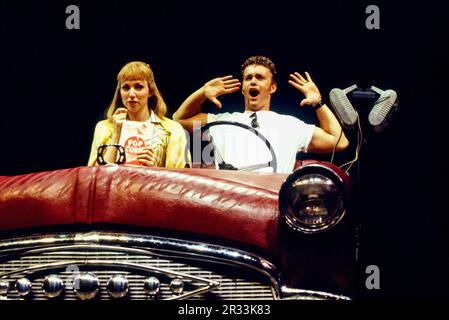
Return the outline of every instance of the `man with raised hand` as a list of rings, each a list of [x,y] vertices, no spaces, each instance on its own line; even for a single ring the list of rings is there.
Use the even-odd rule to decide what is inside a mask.
[[[195,125],[204,124],[216,121],[231,121],[250,125],[268,139],[277,157],[277,172],[289,173],[293,170],[296,159],[296,153],[300,151],[318,153],[325,153],[344,150],[349,144],[338,121],[330,109],[322,101],[320,91],[307,72],[304,77],[297,72],[291,73],[289,83],[304,94],[305,98],[300,103],[301,108],[307,105],[314,107],[319,123],[319,127],[306,123],[292,116],[279,114],[270,110],[271,96],[277,89],[275,64],[268,58],[263,56],[252,56],[246,60],[242,66],[242,83],[231,76],[220,77],[209,81],[187,98],[173,115],[173,119],[177,121],[186,129],[192,133]],[[269,162],[271,157],[269,150],[265,147],[257,147],[256,138],[249,138],[250,133],[238,128],[229,128],[220,131],[218,127],[210,129],[214,142],[223,160],[237,167],[244,167],[253,164]],[[213,114],[202,113],[202,105],[207,99],[214,103],[218,108],[222,108],[222,104],[217,98],[222,95],[237,92],[240,88],[244,97],[245,107],[244,112]]]

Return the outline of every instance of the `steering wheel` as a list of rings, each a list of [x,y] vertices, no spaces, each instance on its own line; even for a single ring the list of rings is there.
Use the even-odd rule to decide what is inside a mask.
[[[238,122],[228,121],[215,121],[206,124],[195,130],[193,134],[193,139],[200,142],[204,132],[215,126],[227,125],[239,127],[247,130],[254,134],[263,141],[265,145],[269,150],[272,156],[272,160],[266,163],[257,164],[248,166],[240,167],[236,167],[231,164],[225,163],[219,154],[218,150],[214,144],[214,151],[215,161],[218,162],[218,166],[220,170],[234,170],[249,171],[267,167],[272,167],[275,173],[277,169],[277,160],[276,155],[268,139],[259,132],[250,126]],[[204,161],[203,157],[201,155],[201,165],[203,165]],[[217,154],[219,155],[217,160]]]

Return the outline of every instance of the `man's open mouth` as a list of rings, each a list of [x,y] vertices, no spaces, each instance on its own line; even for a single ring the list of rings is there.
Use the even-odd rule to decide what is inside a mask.
[[[259,90],[255,89],[256,88],[251,88],[249,91],[249,95],[252,97],[257,97],[259,93]]]

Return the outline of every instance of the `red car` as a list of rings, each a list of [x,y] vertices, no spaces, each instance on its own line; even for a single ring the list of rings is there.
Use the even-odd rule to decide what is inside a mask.
[[[346,173],[330,163],[311,161],[302,163],[292,174],[258,173],[204,169],[186,169],[140,168],[114,165],[110,166],[83,167],[13,176],[0,176],[0,299],[132,299],[350,299],[355,295],[355,244],[349,204],[350,181]]]

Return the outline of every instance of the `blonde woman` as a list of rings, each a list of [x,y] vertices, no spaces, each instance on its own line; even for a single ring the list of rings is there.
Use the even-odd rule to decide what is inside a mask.
[[[181,125],[176,122],[165,117],[167,107],[156,85],[153,72],[148,64],[138,61],[127,63],[120,71],[117,77],[118,84],[112,101],[106,113],[106,119],[97,123],[92,144],[88,165],[92,166],[96,165],[98,147],[103,144],[118,144],[124,119],[125,120],[137,121],[154,125],[153,141],[152,146],[144,148],[136,155],[139,165],[174,168],[184,168],[186,163],[185,155],[186,141],[186,136]],[[107,148],[103,155],[105,160],[110,163],[115,162],[117,149],[113,148]]]

